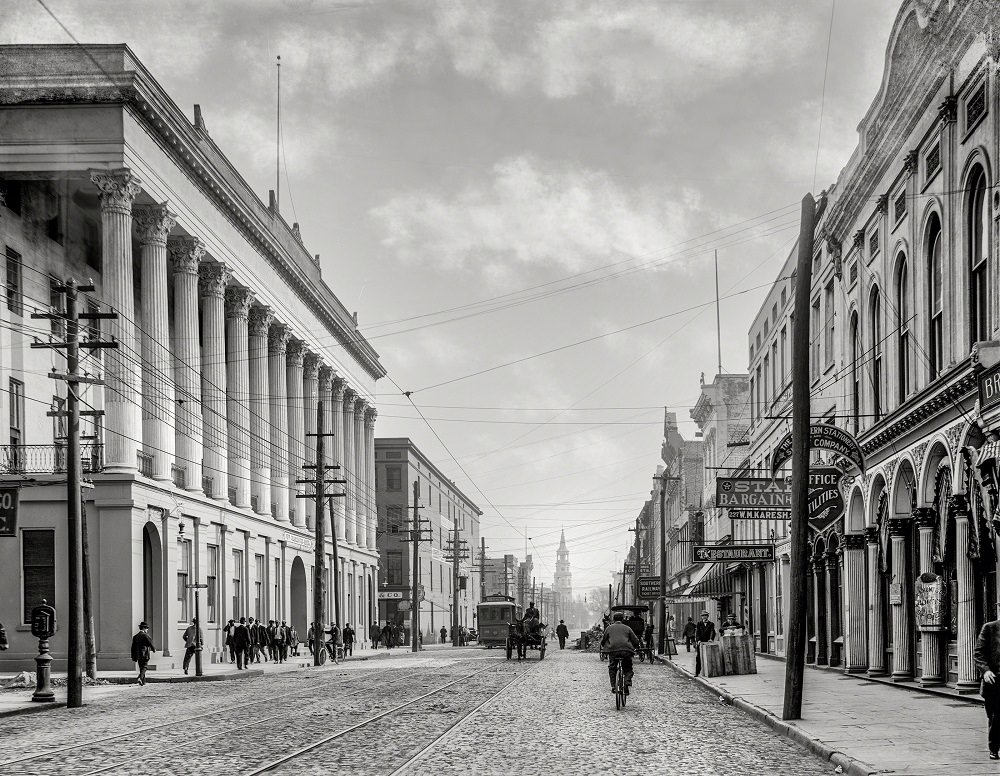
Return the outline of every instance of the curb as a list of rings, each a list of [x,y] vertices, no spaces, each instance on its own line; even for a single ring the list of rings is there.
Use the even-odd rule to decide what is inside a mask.
[[[841,768],[843,773],[849,776],[873,776],[879,772],[875,767],[832,748],[804,731],[793,723],[781,720],[767,710],[717,687],[701,677],[696,677],[685,669],[669,660],[657,655],[653,658],[661,663],[669,666],[681,675],[697,684],[705,691],[722,698],[727,704],[731,705],[802,747],[821,759]]]
[[[53,709],[66,707],[66,701],[57,702],[37,703],[22,707],[0,711],[0,719],[5,718],[35,713]]]
[[[264,676],[266,672],[260,669],[248,669],[241,671],[234,671],[204,675],[200,677],[193,675],[167,676],[157,677],[151,673],[147,673],[146,680],[148,684],[171,683],[206,682],[227,681],[260,677]],[[129,681],[119,682],[123,684],[137,684],[136,680],[133,676]]]

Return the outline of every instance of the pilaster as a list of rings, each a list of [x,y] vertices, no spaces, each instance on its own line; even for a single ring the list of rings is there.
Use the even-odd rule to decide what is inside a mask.
[[[869,639],[868,672],[869,676],[884,676],[887,672],[883,616],[882,590],[879,567],[879,540],[878,529],[872,525],[864,529],[868,555],[869,625],[868,633]]]
[[[248,330],[250,393],[249,409],[250,423],[251,501],[256,502],[253,508],[256,513],[266,515],[271,515],[271,484],[270,409],[268,369],[268,333],[272,319],[270,309],[266,307],[251,307],[249,314],[249,326]]]
[[[318,373],[320,361],[317,355],[312,352],[304,352],[302,372],[303,378],[303,410],[304,414],[303,423],[304,430],[303,457],[305,461],[311,464],[316,464],[317,438],[311,435],[317,433],[319,389]],[[315,502],[311,499],[301,499],[300,503],[304,508],[304,513],[307,529],[315,530]],[[327,436],[324,440],[324,447],[331,443],[331,439]],[[324,425],[324,432],[331,431]],[[324,400],[324,409],[328,401]]]
[[[845,669],[852,673],[864,671],[868,666],[866,622],[864,534],[844,534],[843,545],[846,602],[845,635]]]
[[[232,274],[223,263],[201,264],[200,271],[200,290],[202,301],[202,335],[201,340],[203,448],[204,477],[211,481],[211,492],[206,494],[217,500],[228,500],[228,430],[225,293]]]
[[[305,486],[296,482],[307,472],[301,468],[304,464],[305,438],[304,396],[303,373],[304,343],[300,340],[291,339],[286,346],[286,382],[287,410],[288,480],[289,486],[288,509],[295,527],[306,527],[305,500],[296,498],[297,494],[305,494]]]
[[[357,520],[356,515],[357,500],[356,475],[356,464],[354,436],[354,412],[356,393],[350,389],[346,389],[344,393],[343,408],[343,429],[344,441],[342,471],[343,477],[346,481],[345,488],[346,493],[345,504],[345,540],[352,545],[357,542],[356,531]]]
[[[287,373],[286,359],[290,330],[284,324],[273,322],[269,331],[269,360],[268,364],[270,409],[271,492],[271,507],[275,519],[280,522],[289,522],[288,446],[289,442],[288,420]]]
[[[908,550],[906,537],[910,530],[910,519],[897,517],[889,520],[890,541],[892,546],[891,559],[891,582],[898,587],[891,588],[899,593],[890,602],[893,636],[893,661],[891,678],[895,681],[905,681],[913,678],[913,660],[910,624],[910,609],[911,603],[908,599],[907,560]]]
[[[344,380],[338,377],[332,380],[330,396],[332,428],[334,435],[332,439],[331,452],[333,456],[333,463],[340,466],[338,479],[346,479],[345,472],[345,441],[344,404],[346,384]],[[336,535],[340,541],[346,541],[346,498],[337,498],[333,500],[336,528]],[[321,370],[321,381],[324,376]]]
[[[226,291],[226,384],[227,392],[226,399],[228,428],[228,489],[234,492],[233,503],[239,507],[248,509],[251,505],[250,400],[249,317],[252,294],[247,288],[229,287]]]

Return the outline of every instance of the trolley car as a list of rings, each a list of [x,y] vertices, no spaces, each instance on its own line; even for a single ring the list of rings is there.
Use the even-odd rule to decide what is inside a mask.
[[[517,606],[513,597],[500,594],[486,596],[477,607],[478,643],[488,648],[499,647],[506,647],[508,640],[508,624],[521,619],[522,615],[521,607]]]

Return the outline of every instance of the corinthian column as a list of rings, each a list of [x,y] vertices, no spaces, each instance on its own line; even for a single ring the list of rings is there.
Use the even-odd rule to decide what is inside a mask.
[[[359,547],[366,547],[368,538],[367,519],[369,507],[368,493],[365,486],[366,472],[366,464],[364,418],[367,405],[359,396],[355,401],[354,424],[354,467],[356,534],[356,541]]]
[[[248,289],[231,287],[226,290],[226,333],[227,337],[226,370],[228,437],[228,487],[235,492],[234,505],[248,509],[251,504],[250,495],[251,459],[250,452],[250,378],[248,324],[250,306],[252,295]]]
[[[143,418],[142,437],[145,451],[152,459],[152,478],[163,481],[170,479],[175,447],[174,430],[174,391],[171,378],[172,362],[168,347],[170,336],[168,313],[168,297],[167,236],[176,223],[176,216],[163,204],[158,206],[136,207],[134,212],[141,250],[142,348],[142,360],[145,367],[142,401]]]
[[[269,334],[269,367],[271,464],[272,501],[275,519],[281,522],[289,522],[288,508],[289,494],[288,471],[288,424],[286,356],[290,332],[285,325],[273,322]]]
[[[971,529],[968,497],[957,493],[951,499],[949,507],[955,519],[956,531],[956,541],[955,548],[958,591],[958,672],[956,688],[961,693],[971,693],[979,691],[979,681],[973,658],[974,649],[978,634],[975,630],[975,599],[977,592],[974,587],[974,573],[971,560],[968,556],[969,533]]]
[[[909,518],[892,518],[889,522],[892,567],[891,572],[891,581],[899,586],[900,594],[900,604],[890,602],[893,636],[893,661],[891,677],[895,682],[913,678],[913,664],[912,643],[910,627],[910,602],[907,595],[907,557],[908,551],[906,536],[910,526]]]
[[[305,461],[311,464],[316,464],[317,438],[313,435],[317,433],[318,411],[318,374],[319,360],[317,354],[310,352],[305,352],[303,359],[303,391],[304,435],[303,456]],[[315,503],[313,499],[299,499],[302,504],[307,528],[312,531],[315,527]],[[331,440],[328,436],[324,441],[324,446],[329,445]],[[329,428],[324,425],[323,431],[329,432]],[[324,409],[329,402],[324,399]]]
[[[175,435],[177,466],[185,470],[185,489],[194,492],[202,491],[202,464],[201,361],[198,324],[198,290],[199,264],[204,258],[205,248],[199,239],[191,237],[182,237],[170,240],[169,247],[174,270],[174,325],[172,348],[175,359],[174,378],[177,394],[176,431]]]
[[[331,418],[330,427],[333,433],[331,448],[332,464],[340,466],[336,479],[346,479],[345,472],[345,438],[344,409],[345,383],[343,379],[333,377],[331,372],[327,375],[331,382],[330,396]],[[333,513],[330,521],[336,524],[336,536],[341,541],[346,541],[346,497],[333,499]],[[321,392],[326,395],[323,391],[323,373],[321,370]]]
[[[128,169],[109,170],[91,170],[90,178],[100,191],[102,232],[102,276],[104,301],[118,317],[105,322],[104,333],[119,342],[119,347],[106,352],[104,401],[105,419],[105,470],[112,472],[134,472],[137,467],[137,455],[141,430],[141,408],[135,397],[140,395],[141,378],[138,354],[140,350],[136,337],[132,259],[132,204],[141,189],[139,180]]]
[[[882,593],[879,564],[879,538],[877,526],[867,526],[865,530],[865,539],[867,544],[868,558],[869,622],[869,638],[868,675],[873,676],[884,676],[887,672],[885,647],[882,618],[883,614]]]
[[[202,414],[204,438],[203,463],[206,476],[212,479],[212,493],[205,494],[217,500],[228,500],[228,459],[226,333],[225,294],[227,285],[233,276],[223,263],[201,264],[200,271],[200,288],[202,300],[202,344],[201,353],[202,375]]]
[[[944,681],[941,653],[941,633],[937,630],[920,628],[921,648],[922,654],[920,683],[925,686],[941,685]],[[932,508],[922,507],[914,511],[913,519],[919,531],[919,574],[934,573],[933,560],[933,533],[937,518],[937,512]]]
[[[368,547],[374,550],[377,546],[377,522],[378,518],[375,485],[374,444],[374,428],[378,412],[371,406],[365,414],[365,459],[366,463],[365,478],[367,497],[369,505],[368,516]]]
[[[256,502],[254,512],[267,515],[271,514],[271,458],[269,418],[268,334],[272,318],[270,310],[265,307],[254,307],[250,309],[248,330],[250,387],[249,400],[250,434],[251,500]]]
[[[304,462],[305,438],[304,411],[303,364],[304,350],[302,341],[292,339],[287,346],[286,373],[287,396],[288,454],[287,468],[289,481],[289,498],[288,502],[289,514],[293,516],[292,523],[297,527],[306,527],[304,499],[295,498],[299,494],[305,494],[305,486],[295,481],[302,478],[306,471],[301,468]]]
[[[814,632],[816,640],[815,661],[817,665],[828,665],[827,642],[825,626],[821,626],[821,614],[826,606],[826,602],[819,592],[825,578],[825,566],[823,555],[817,555],[812,557],[811,568],[813,575],[813,602]]]
[[[343,412],[343,423],[344,441],[342,467],[342,477],[346,480],[345,491],[347,495],[345,501],[345,540],[350,543],[356,543],[356,537],[356,463],[354,437],[354,414],[355,400],[357,395],[352,389],[346,389],[344,393]]]
[[[868,667],[866,621],[864,536],[860,534],[845,534],[843,539],[846,604],[846,640],[845,668],[850,674],[864,671]]]

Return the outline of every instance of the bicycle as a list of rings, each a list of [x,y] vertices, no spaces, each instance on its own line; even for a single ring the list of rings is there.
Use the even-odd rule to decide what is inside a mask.
[[[616,662],[616,668],[614,684],[614,689],[616,700],[616,707],[619,711],[626,705],[628,694],[628,688],[624,674],[622,658],[614,655],[609,655],[609,659]]]
[[[338,665],[345,660],[343,648],[342,644],[335,644],[332,642],[328,641],[324,643],[324,648],[320,653],[320,665],[325,665],[328,659],[332,659],[333,663]]]

